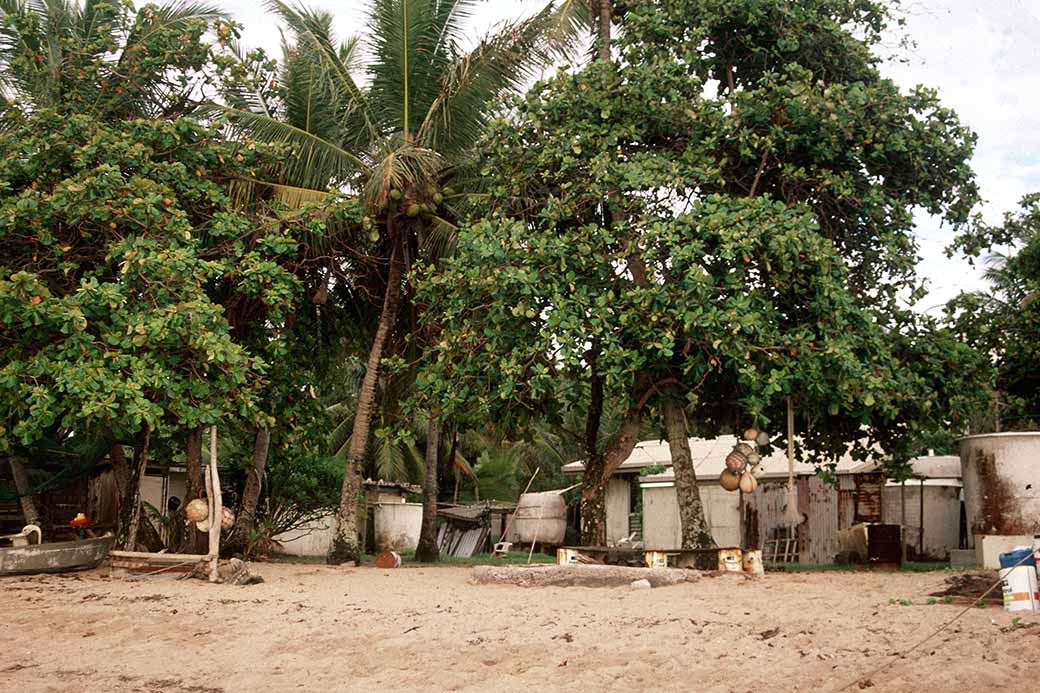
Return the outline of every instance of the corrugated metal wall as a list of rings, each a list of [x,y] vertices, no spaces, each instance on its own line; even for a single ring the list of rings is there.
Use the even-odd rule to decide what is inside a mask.
[[[879,474],[859,474],[855,475],[840,475],[838,489],[817,476],[799,476],[796,481],[797,508],[807,519],[797,527],[800,563],[832,563],[839,550],[837,536],[839,530],[860,522],[882,522],[882,499],[883,477]],[[785,525],[784,517],[787,501],[786,479],[770,479],[761,482],[756,493],[742,496],[743,532],[743,544],[747,547],[763,547],[773,529]]]

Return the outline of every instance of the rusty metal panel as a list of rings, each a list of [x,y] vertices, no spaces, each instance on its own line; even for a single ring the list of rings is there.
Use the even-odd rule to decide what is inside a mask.
[[[845,529],[862,522],[879,523],[883,522],[883,491],[885,479],[881,473],[862,473],[858,474],[839,475],[838,480],[839,508],[838,523],[839,528]]]
[[[800,549],[800,562],[819,564],[832,562],[838,552],[838,489],[816,476],[799,478],[799,509],[806,515],[806,519],[799,527]],[[801,493],[803,486],[806,490],[803,498]]]
[[[742,494],[742,513],[744,520],[744,546],[748,548],[761,548],[769,538],[771,530],[784,524],[784,514],[787,500],[786,481],[774,480],[762,480],[753,494]]]
[[[856,487],[855,482],[851,475],[844,474],[838,476],[838,525],[839,529],[845,529],[850,527],[855,524],[856,504]]]

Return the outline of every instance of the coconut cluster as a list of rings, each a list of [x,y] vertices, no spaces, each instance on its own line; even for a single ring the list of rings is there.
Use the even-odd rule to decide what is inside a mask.
[[[432,185],[425,189],[413,188],[404,191],[398,188],[391,188],[387,194],[386,201],[377,212],[399,213],[409,218],[417,218],[421,216],[432,216],[444,202],[446,197],[455,194],[449,186],[440,189]],[[369,241],[374,242],[379,241],[379,230],[374,218],[366,215],[361,218],[362,227],[367,233]]]
[[[726,491],[734,491],[739,490],[745,493],[752,493],[757,489],[758,479],[763,472],[758,448],[769,444],[769,435],[765,432],[752,427],[743,432],[742,440],[736,444],[725,460],[725,467],[720,476],[719,483]]]

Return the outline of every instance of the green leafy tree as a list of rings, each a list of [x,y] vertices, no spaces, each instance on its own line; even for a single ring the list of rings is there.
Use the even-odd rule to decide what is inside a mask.
[[[517,406],[544,411],[562,403],[586,411],[586,472],[582,503],[584,542],[603,542],[605,481],[633,449],[649,403],[662,395],[665,408],[686,398],[703,428],[732,431],[736,412],[764,426],[781,420],[776,410],[787,397],[796,396],[803,416],[820,427],[824,454],[859,441],[863,425],[894,441],[902,409],[929,384],[904,359],[929,341],[895,302],[899,288],[913,288],[912,211],[921,207],[961,224],[976,197],[967,160],[974,137],[925,90],[906,95],[880,76],[870,49],[888,14],[876,4],[715,2],[677,1],[627,4],[615,63],[603,59],[575,74],[562,72],[515,102],[513,120],[496,122],[487,140],[482,171],[490,181],[486,219],[463,230],[457,257],[427,277],[424,289],[445,326],[423,385],[435,400],[455,408]],[[613,400],[624,412],[605,449],[599,444],[604,402]],[[686,543],[703,542],[703,521],[684,534]],[[696,487],[691,468],[683,484],[695,505]]]
[[[271,373],[284,380],[286,371],[270,364],[288,353],[286,326],[303,291],[296,270],[307,262],[296,236],[320,234],[321,217],[307,216],[285,220],[243,209],[230,195],[228,181],[251,177],[270,165],[277,152],[265,146],[227,142],[218,131],[184,119],[173,121],[136,120],[106,125],[88,116],[69,116],[45,110],[28,116],[0,141],[0,281],[4,289],[0,302],[0,444],[7,450],[31,447],[43,439],[67,436],[134,443],[137,454],[126,488],[134,495],[153,432],[162,436],[233,420],[264,429],[272,427]],[[337,213],[333,203],[321,215]]]
[[[19,112],[47,109],[91,115],[108,121],[138,117],[174,118],[188,113],[201,102],[203,88],[214,83],[213,49],[204,34],[212,28],[222,41],[232,38],[233,30],[224,13],[213,5],[178,0],[160,5],[148,4],[135,11],[133,3],[117,0],[7,0],[0,5],[0,110],[9,121]]]
[[[347,453],[335,544],[328,560],[335,563],[359,560],[357,516],[361,466],[368,447],[382,359],[398,323],[401,303],[406,296],[409,263],[420,254],[435,258],[449,245],[457,212],[452,186],[462,180],[471,150],[502,95],[523,85],[533,67],[546,63],[550,50],[578,33],[589,8],[584,2],[551,3],[532,18],[504,24],[468,50],[462,48],[466,20],[476,0],[379,0],[371,5],[364,44],[354,39],[338,43],[331,34],[331,16],[274,0],[268,6],[288,28],[284,66],[278,72],[261,53],[242,54],[238,75],[252,78],[224,91],[225,111],[235,120],[237,127],[258,139],[292,144],[295,154],[285,159],[280,182],[300,191],[343,187],[357,193],[365,205],[364,225],[371,235],[372,273],[378,278],[379,316],[371,336]],[[435,474],[427,474],[427,517],[422,556],[435,557],[432,518],[436,500]],[[332,261],[327,272],[342,276],[341,269]],[[440,427],[440,416],[432,416],[431,427]],[[426,461],[436,469],[436,454]]]
[[[973,259],[989,249],[986,277],[990,284],[990,290],[963,293],[948,304],[946,310],[950,326],[963,339],[993,359],[996,375],[996,393],[986,416],[975,422],[974,430],[1035,429],[1040,419],[1040,352],[1037,338],[1040,333],[1040,302],[1036,301],[1040,288],[1040,195],[1034,194],[1023,198],[1020,211],[1006,213],[1002,224],[995,226],[979,221],[958,237],[955,245]],[[996,252],[995,248],[1011,248],[1003,252]]]

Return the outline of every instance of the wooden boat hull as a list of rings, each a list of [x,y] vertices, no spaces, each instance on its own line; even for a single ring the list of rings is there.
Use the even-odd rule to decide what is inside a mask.
[[[115,541],[115,537],[110,535],[103,537],[71,541],[46,543],[16,547],[0,548],[0,576],[5,575],[44,573],[56,573],[95,568],[106,558]]]

